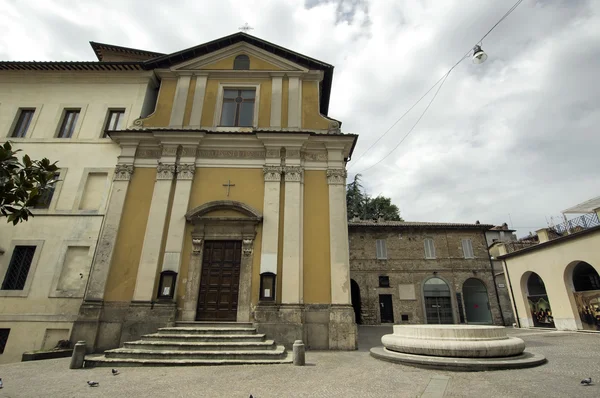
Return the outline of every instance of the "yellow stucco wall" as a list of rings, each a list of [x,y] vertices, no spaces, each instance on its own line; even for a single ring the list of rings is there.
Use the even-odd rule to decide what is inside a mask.
[[[575,305],[572,292],[572,269],[576,261],[584,261],[592,265],[600,274],[600,231],[594,233],[552,245],[514,257],[510,257],[505,260],[510,277],[518,313],[521,320],[531,317],[527,301],[527,292],[526,285],[529,272],[536,272],[543,280],[557,328],[562,329],[568,328],[570,318],[572,327],[579,318]]]
[[[326,171],[304,171],[304,199],[303,264],[304,286],[304,302],[310,304],[327,304],[331,302],[331,283],[329,235],[329,199],[328,195],[329,189],[327,182]]]
[[[261,213],[263,208],[264,182],[264,175],[262,169],[210,168],[197,168],[193,180],[188,210],[212,201],[225,200],[239,201],[252,207]],[[183,305],[183,297],[185,293],[185,284],[183,280],[187,278],[192,247],[191,240],[192,226],[187,224],[179,279],[177,290],[177,304],[180,309]],[[253,254],[252,285],[252,303],[258,303],[258,291],[260,264],[262,229],[259,225],[254,243]],[[241,215],[235,211],[221,210],[210,212],[210,216],[229,216],[238,217]],[[226,188],[221,186],[229,180],[236,186],[231,188],[229,198],[226,194]]]
[[[149,127],[163,127],[169,125],[172,108],[177,84],[177,79],[162,79],[155,111],[144,120],[144,126]]]
[[[156,168],[136,168],[131,178],[121,220],[113,258],[105,290],[105,301],[130,301],[133,297],[138,269],[151,202],[156,176]]]
[[[167,209],[167,213],[164,226],[159,254],[157,267],[154,280],[153,295],[152,297],[157,297],[159,286],[160,279],[160,275],[162,268],[168,233],[169,226],[172,212],[175,193],[176,184],[171,184]]]
[[[270,112],[271,104],[272,84],[270,80],[246,79],[208,79],[206,89],[202,112],[202,117],[201,126],[213,126],[216,106],[221,106],[221,104],[217,104],[217,100],[219,89],[219,84],[227,85],[233,87],[237,84],[260,84],[259,103],[258,127],[270,127]],[[217,121],[217,125],[221,121]]]
[[[321,115],[319,112],[319,90],[317,81],[302,81],[302,128],[313,129],[328,129],[329,125],[329,120]]]
[[[238,54],[231,56],[201,67],[200,69],[205,70],[229,70],[233,69],[234,60],[236,56],[241,54]],[[249,54],[247,54],[250,60],[250,70],[282,70],[281,68],[274,65],[264,60]]]
[[[192,77],[190,83],[188,94],[186,101],[186,105],[184,113],[184,118],[183,125],[185,126],[189,126],[190,124],[191,113],[193,104],[193,99],[195,91],[196,83],[196,77]]]

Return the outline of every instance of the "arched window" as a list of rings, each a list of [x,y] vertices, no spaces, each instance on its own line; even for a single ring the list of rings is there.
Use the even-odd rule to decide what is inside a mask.
[[[248,56],[246,55],[238,55],[234,60],[234,64],[233,69],[236,70],[249,70],[250,68],[250,61]]]
[[[579,262],[573,271],[573,284],[576,291],[581,291],[600,290],[600,277],[597,271],[589,264],[585,262]]]
[[[450,289],[446,282],[440,278],[433,277],[424,282],[423,293],[424,297],[425,313],[428,324],[453,324],[453,317]]]

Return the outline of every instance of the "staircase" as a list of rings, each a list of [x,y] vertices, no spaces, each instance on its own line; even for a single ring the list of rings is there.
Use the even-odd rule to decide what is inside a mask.
[[[124,347],[105,351],[104,355],[89,355],[85,357],[85,367],[105,366],[110,367],[143,366],[187,366],[210,365],[271,364],[292,363],[291,353],[287,352],[284,346],[279,346],[272,340],[266,340],[265,334],[258,334],[251,323],[223,322],[178,322],[175,327],[167,327],[158,329],[157,333],[142,336],[141,340],[125,343]]]

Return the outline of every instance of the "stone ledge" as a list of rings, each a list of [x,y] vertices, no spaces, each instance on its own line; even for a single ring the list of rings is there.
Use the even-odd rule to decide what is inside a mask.
[[[437,369],[453,371],[483,371],[524,368],[539,366],[547,362],[546,358],[540,354],[526,352],[517,356],[502,358],[467,358],[445,357],[428,356],[408,354],[390,351],[381,346],[371,348],[370,353],[371,356],[378,359],[404,365],[428,369]]]

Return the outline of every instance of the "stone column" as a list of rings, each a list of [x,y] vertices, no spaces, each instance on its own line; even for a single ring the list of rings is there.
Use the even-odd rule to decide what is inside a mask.
[[[329,326],[329,349],[348,350],[354,350],[357,346],[357,332],[353,309],[351,305],[347,218],[345,190],[346,186],[346,169],[342,168],[331,168],[327,170],[327,178],[329,186],[329,218],[330,240],[331,298],[331,304]]]
[[[284,232],[282,276],[282,290],[281,295],[283,304],[298,304],[302,303],[302,281],[303,277],[302,256],[302,222],[301,217],[303,169],[300,165],[295,166],[287,166],[283,167],[285,178]]]
[[[329,186],[329,213],[330,247],[331,287],[331,300],[332,304],[351,304],[350,285],[348,234],[347,228],[346,205],[346,170],[342,169],[327,169],[327,178]]]
[[[168,208],[170,192],[175,174],[175,162],[177,151],[177,145],[164,145],[162,149],[162,155],[159,163],[157,167],[157,173],[144,239],[133,298],[133,301],[151,301],[153,298],[153,291],[155,283],[155,278],[159,260],[159,255]]]
[[[282,169],[280,165],[266,165],[263,169],[265,182],[264,195],[263,216],[262,239],[260,273],[269,272],[277,274],[277,264],[279,225],[280,189],[280,185]]]
[[[182,321],[195,321],[197,308],[198,298],[203,256],[203,246],[204,242],[203,238],[197,237],[192,237],[192,251],[189,264],[186,287],[184,305],[182,315]]]
[[[181,254],[183,246],[186,223],[185,215],[187,211],[195,169],[196,146],[183,146],[177,170],[176,184],[167,236],[162,268],[163,271],[169,270],[179,273],[181,260]]]

